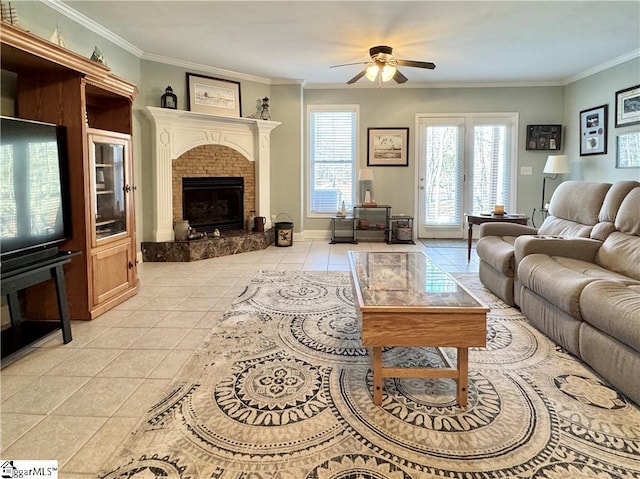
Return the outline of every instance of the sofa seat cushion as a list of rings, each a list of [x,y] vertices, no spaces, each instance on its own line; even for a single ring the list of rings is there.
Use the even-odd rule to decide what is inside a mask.
[[[633,279],[627,276],[605,268],[597,264],[577,259],[557,256],[552,256],[553,260],[557,262],[560,265],[584,276],[597,279],[608,279],[633,282]]]
[[[558,262],[557,258],[542,254],[532,254],[523,258],[518,267],[518,277],[523,287],[528,289],[545,299],[557,308],[576,319],[581,319],[579,299],[582,291],[586,285],[596,280],[595,277],[582,274]],[[586,268],[589,263],[584,262]]]
[[[633,284],[626,284],[619,282],[606,280],[594,281],[585,287],[580,298],[580,308],[584,320],[599,330],[613,337],[619,341],[640,352],[640,282]]]
[[[514,244],[516,237],[512,236],[488,236],[479,239],[476,246],[476,251],[479,257],[493,268],[498,271],[509,277],[514,277]]]

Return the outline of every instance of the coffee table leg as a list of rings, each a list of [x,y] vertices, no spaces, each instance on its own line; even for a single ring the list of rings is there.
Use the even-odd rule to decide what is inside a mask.
[[[383,386],[382,369],[382,347],[373,347],[372,349],[373,355],[372,359],[373,373],[373,400],[374,404],[380,406],[382,402],[382,390]]]
[[[468,348],[457,348],[457,367],[458,371],[457,390],[457,402],[462,407],[466,407],[468,400]]]

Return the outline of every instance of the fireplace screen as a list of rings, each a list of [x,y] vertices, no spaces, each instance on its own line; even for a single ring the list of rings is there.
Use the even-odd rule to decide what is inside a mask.
[[[196,178],[182,178],[183,194],[183,218],[189,221],[190,226],[194,228],[199,232],[211,232],[216,228],[220,230],[243,229],[244,215],[244,179],[240,177],[196,177]]]

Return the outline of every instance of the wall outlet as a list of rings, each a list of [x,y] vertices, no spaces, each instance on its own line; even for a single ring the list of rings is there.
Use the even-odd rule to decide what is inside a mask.
[[[520,174],[523,175],[532,175],[532,167],[528,166],[529,167],[523,167],[525,166],[521,167]]]

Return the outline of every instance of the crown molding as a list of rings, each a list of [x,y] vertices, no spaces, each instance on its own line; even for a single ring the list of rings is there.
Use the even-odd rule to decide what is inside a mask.
[[[382,89],[434,89],[457,88],[496,88],[519,87],[545,87],[562,86],[565,84],[561,79],[556,81],[533,81],[471,82],[408,82],[404,84],[397,84],[389,83],[383,84]],[[353,84],[349,85],[345,83],[335,84],[331,84],[309,83],[305,84],[305,89],[352,89],[356,88],[361,89],[379,89],[378,83],[372,82],[364,83],[358,84]]]
[[[640,49],[637,49],[596,66],[570,77],[566,78],[562,85],[565,86],[595,74],[616,66],[636,58],[640,58]]]
[[[84,27],[92,31],[118,46],[122,48],[138,58],[142,58],[143,54],[143,50],[137,47],[109,30],[98,23],[75,10],[59,0],[40,0],[40,2],[55,10]]]
[[[272,80],[268,78],[254,75],[241,73],[233,71],[202,64],[182,60],[150,53],[144,53],[141,59],[146,60],[194,70],[202,71],[208,73],[240,80],[243,80],[266,84],[272,84]]]

